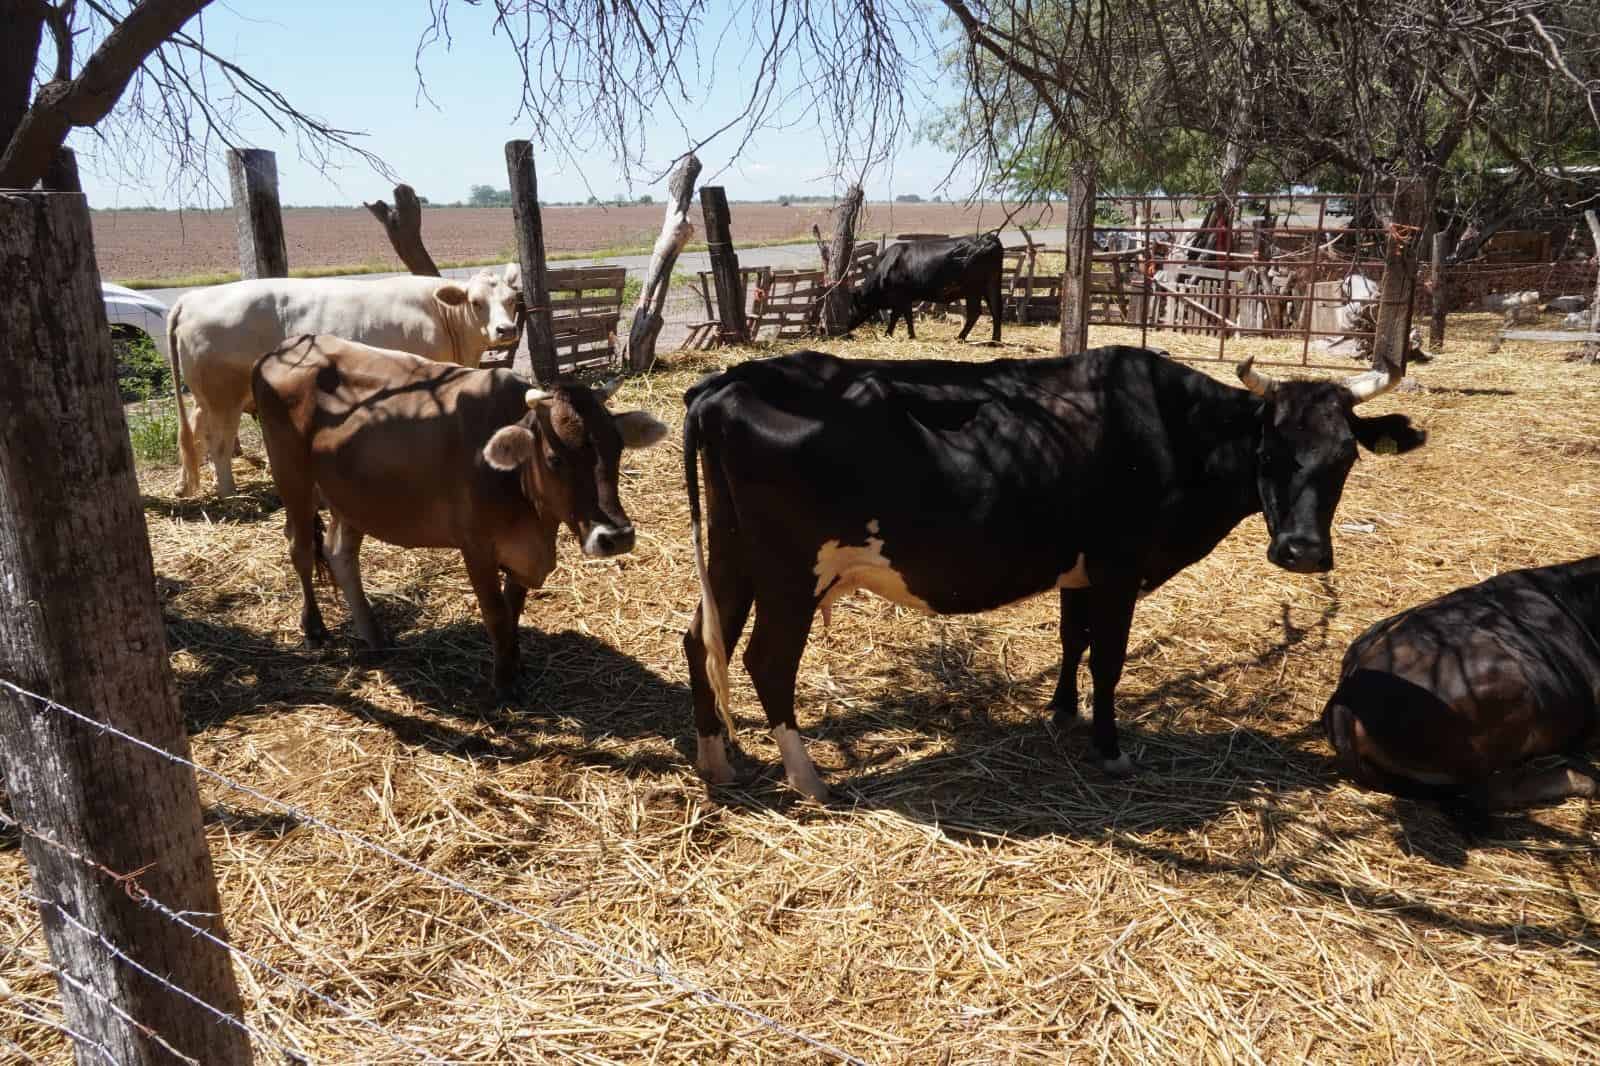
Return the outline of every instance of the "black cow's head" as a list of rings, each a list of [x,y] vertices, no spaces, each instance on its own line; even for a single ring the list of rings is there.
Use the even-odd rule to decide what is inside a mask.
[[[1257,480],[1264,516],[1272,539],[1268,551],[1269,561],[1290,571],[1305,573],[1328,571],[1333,565],[1331,521],[1359,446],[1378,452],[1406,452],[1420,446],[1427,437],[1402,414],[1367,418],[1355,414],[1352,408],[1394,386],[1389,374],[1376,371],[1361,374],[1345,382],[1301,381],[1279,382],[1254,369],[1249,358],[1236,368],[1242,382],[1266,402],[1257,456]]]

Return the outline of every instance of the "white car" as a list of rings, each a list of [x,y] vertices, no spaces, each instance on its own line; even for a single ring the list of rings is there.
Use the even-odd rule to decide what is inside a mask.
[[[167,355],[166,321],[168,309],[162,302],[146,294],[117,285],[103,282],[101,286],[108,320],[114,330],[118,325],[136,329],[148,335],[160,353]]]

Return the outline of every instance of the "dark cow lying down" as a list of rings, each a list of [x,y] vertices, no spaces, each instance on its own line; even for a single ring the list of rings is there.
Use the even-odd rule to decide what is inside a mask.
[[[1238,370],[1249,391],[1229,387],[1147,350],[1111,346],[1063,359],[984,362],[840,360],[816,351],[751,362],[703,379],[686,393],[685,472],[703,596],[685,636],[698,738],[697,766],[712,782],[731,780],[721,726],[732,732],[726,663],[754,604],[756,621],[744,659],[783,755],[788,783],[813,798],[826,794],[795,728],[795,675],[816,612],[852,589],[866,588],[895,602],[939,614],[981,612],[1053,589],[1061,589],[1062,671],[1052,704],[1060,722],[1076,717],[1078,660],[1092,647],[1093,745],[1108,771],[1128,772],[1114,722],[1114,690],[1121,673],[1135,600],[1207,554],[1244,516],[1265,511],[1272,563],[1297,572],[1325,571],[1334,563],[1329,526],[1357,448],[1387,441],[1403,452],[1424,439],[1403,415],[1361,418],[1351,408],[1388,387],[1387,377],[1363,374],[1345,385],[1313,381],[1274,383],[1245,362]],[[701,548],[698,465],[703,455],[709,554]]]
[[[1518,772],[1521,764],[1537,755],[1581,754],[1600,713],[1600,555],[1572,563],[1510,572],[1456,591],[1376,624],[1354,642],[1344,658],[1340,682],[1322,716],[1342,770],[1363,786],[1404,796],[1435,799],[1465,811],[1522,807],[1578,795],[1595,797],[1598,783],[1594,766],[1580,760],[1540,772]]]
[[[291,555],[305,597],[301,623],[308,646],[321,643],[327,634],[312,591],[313,564],[323,558],[347,601],[357,633],[372,648],[386,643],[361,587],[358,552],[365,535],[405,547],[459,547],[495,650],[494,682],[502,694],[513,685],[518,665],[517,626],[528,588],[539,588],[555,564],[556,532],[564,522],[589,556],[608,556],[632,550],[635,533],[618,499],[618,466],[623,448],[648,447],[663,438],[667,428],[644,411],[613,415],[603,407],[610,392],[564,383],[545,393],[506,370],[473,370],[321,335],[301,337],[256,362],[251,384],[273,476],[283,501]],[[317,509],[319,493],[331,516],[326,555]]]
[[[1002,310],[1001,275],[1003,248],[996,233],[977,236],[897,243],[886,250],[852,295],[852,311],[847,329],[852,330],[885,308],[891,310],[886,334],[892,336],[897,316],[905,319],[908,337],[915,339],[912,314],[913,305],[925,301],[952,302],[965,300],[965,322],[957,337],[964,341],[980,314],[980,300],[986,300],[992,321],[992,341],[1000,342]]]

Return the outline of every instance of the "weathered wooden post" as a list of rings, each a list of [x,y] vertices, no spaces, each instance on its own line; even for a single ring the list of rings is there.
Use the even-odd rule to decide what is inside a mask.
[[[706,239],[716,297],[719,323],[719,341],[723,344],[740,344],[749,342],[745,319],[744,294],[737,255],[731,239],[731,219],[724,188],[717,186],[703,186],[699,192],[705,227]]]
[[[258,149],[235,148],[228,151],[228,166],[236,219],[241,276],[245,279],[288,276],[288,264],[274,152]]]
[[[1373,352],[1373,369],[1388,371],[1395,378],[1404,377],[1410,345],[1410,332],[1421,240],[1429,208],[1426,183],[1416,178],[1397,179],[1390,227],[1386,244],[1384,273],[1379,289]]]
[[[558,370],[549,300],[542,221],[537,194],[537,180],[531,141],[512,140],[505,143],[505,151],[521,275],[527,339],[533,375],[540,384],[552,383],[558,375]]]
[[[59,147],[55,152],[40,184],[43,189],[61,192],[83,192],[74,150],[66,147]]]
[[[1600,334],[1600,273],[1597,273],[1595,291],[1590,304],[1588,331],[1593,334]],[[1596,262],[1600,265],[1600,216],[1592,209],[1587,209],[1584,216],[1590,230],[1595,249]],[[1600,342],[1589,341],[1579,351],[1579,357],[1582,361],[1590,363],[1600,363]]]
[[[1430,350],[1435,353],[1442,352],[1445,334],[1448,299],[1444,261],[1450,251],[1450,237],[1448,229],[1440,229],[1433,235],[1430,276],[1432,290],[1429,345]]]
[[[412,187],[406,184],[398,184],[393,188],[394,203],[393,208],[382,199],[363,204],[382,225],[396,253],[413,275],[440,276],[440,272],[425,246],[421,234],[421,204]]]
[[[624,359],[633,371],[647,371],[655,361],[655,345],[663,323],[662,312],[677,257],[694,232],[689,216],[695,182],[701,169],[701,162],[691,153],[685,157],[669,178],[669,197],[662,229],[656,241],[624,347]]]
[[[864,199],[863,191],[859,185],[852,185],[835,210],[834,231],[825,267],[825,285],[821,318],[822,331],[829,336],[840,336],[848,329],[851,310],[851,291],[845,284],[850,270],[854,245],[854,230]]]
[[[173,1059],[149,1034],[155,1034],[194,1061],[232,1066],[252,1059],[245,1033],[111,956],[98,936],[224,1013],[239,1018],[241,1006],[228,952],[135,901],[134,889],[87,865],[136,876],[139,889],[219,937],[225,936],[193,771],[84,724],[9,686],[19,686],[186,759],[190,751],[173,681],[145,523],[95,262],[88,209],[78,193],[15,192],[0,194],[0,364],[0,594],[0,764],[53,960],[74,982],[60,982],[66,1024],[104,1047],[107,1061],[153,1066]],[[102,1061],[83,1049],[79,1062]]]
[[[1061,313],[1059,349],[1061,355],[1080,353],[1088,348],[1088,323],[1092,266],[1095,199],[1095,164],[1092,159],[1071,164],[1069,171],[1065,250],[1066,262],[1061,293]]]

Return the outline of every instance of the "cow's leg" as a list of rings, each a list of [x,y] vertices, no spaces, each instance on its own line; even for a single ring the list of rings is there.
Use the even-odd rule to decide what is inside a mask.
[[[1077,677],[1079,664],[1090,643],[1089,613],[1084,590],[1062,589],[1060,595],[1060,621],[1059,632],[1062,650],[1060,673],[1054,694],[1047,707],[1053,712],[1053,719],[1058,728],[1067,728],[1078,718],[1079,710]]]
[[[1572,796],[1593,798],[1600,794],[1600,778],[1593,767],[1575,760],[1546,770],[1518,773],[1513,772],[1500,775],[1483,790],[1483,805],[1489,808],[1507,810],[1553,804]]]
[[[493,649],[493,683],[498,697],[505,698],[511,694],[518,674],[519,652],[517,641],[517,622],[510,612],[508,599],[502,588],[499,568],[491,552],[463,549],[463,558]]]
[[[206,440],[208,453],[216,474],[218,495],[222,497],[233,496],[236,490],[233,477],[232,462],[241,412],[237,409],[213,409],[210,413],[209,424],[203,434]]]
[[[1092,740],[1103,769],[1110,774],[1121,776],[1132,772],[1132,762],[1120,750],[1115,719],[1115,692],[1124,664],[1133,611],[1136,600],[1136,589],[1099,586],[1093,589],[1085,597],[1088,608],[1091,647],[1090,670],[1093,683],[1093,713]]]
[[[200,405],[198,396],[191,394],[193,413],[186,418],[187,412],[179,412],[179,449],[181,469],[181,477],[178,495],[183,498],[198,493],[200,486],[201,451],[205,446],[201,427],[205,409]]]
[[[973,294],[966,297],[965,303],[964,322],[962,329],[958,333],[958,340],[964,341],[979,316],[981,306],[979,294]]]
[[[782,754],[787,782],[795,790],[821,803],[828,798],[828,790],[818,775],[795,724],[794,699],[797,673],[811,625],[815,602],[807,589],[789,589],[777,594],[757,595],[755,624],[743,659],[767,716],[771,732]]]
[[[914,319],[914,309],[912,303],[906,303],[900,310],[905,321],[908,339],[915,340]]]
[[[892,305],[889,309],[889,317],[885,335],[886,337],[893,336],[895,325],[900,312],[899,308]]]
[[[359,550],[365,534],[334,513],[330,512],[327,552],[328,566],[345,600],[358,636],[369,648],[376,649],[384,647],[388,641],[375,617],[362,585],[359,563]]]

